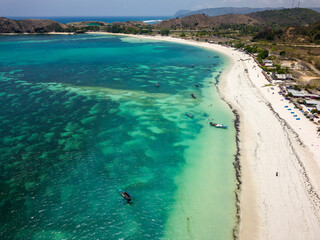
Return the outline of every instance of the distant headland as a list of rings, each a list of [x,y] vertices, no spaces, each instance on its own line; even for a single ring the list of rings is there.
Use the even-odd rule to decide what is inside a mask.
[[[0,17],[0,33],[17,33],[15,34],[24,33],[36,33],[40,34],[54,32],[59,33],[63,32],[68,33],[80,33],[90,31],[99,31],[114,32],[118,32],[122,29],[130,29],[133,34],[135,29],[148,28],[148,24],[143,22],[131,21],[121,22],[107,23],[100,21],[92,21],[76,22],[64,24],[53,20],[39,19],[30,19],[16,20],[8,19],[4,17]]]

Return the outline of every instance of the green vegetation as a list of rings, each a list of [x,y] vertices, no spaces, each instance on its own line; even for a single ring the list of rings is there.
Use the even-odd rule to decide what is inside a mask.
[[[320,22],[319,22],[315,24],[310,27],[308,32],[307,35],[307,37],[308,35],[311,41],[312,42],[316,44],[320,44]]]
[[[281,38],[281,37],[283,33],[283,29],[280,28],[276,26],[270,27],[272,26],[265,26],[264,28],[259,31],[255,36],[254,34],[252,41],[265,40],[269,41],[273,41],[273,40]]]
[[[113,25],[109,25],[101,29],[102,30],[107,32],[116,33],[133,34],[148,34],[152,33],[152,31],[151,27],[147,26],[142,27],[136,26],[129,26],[118,24],[111,24]]]
[[[161,29],[159,33],[162,35],[160,36],[168,36],[170,32],[169,29]]]
[[[286,52],[284,51],[280,51],[279,54],[280,56],[284,56]]]
[[[236,42],[234,46],[236,48],[243,48],[244,46],[244,42],[243,44],[240,40],[239,42]]]
[[[267,50],[263,50],[259,52],[257,58],[259,59],[257,60],[266,59],[269,55],[269,51]]]
[[[205,30],[201,30],[197,32],[196,35],[198,37],[208,36],[212,36],[212,32],[207,31]]]
[[[315,66],[319,71],[320,69],[320,58],[318,57],[319,58],[315,58],[314,61]]]
[[[293,86],[294,90],[299,91],[301,91],[301,87],[299,85],[295,85]]]
[[[86,31],[95,31],[93,32],[98,31],[100,30],[100,27],[95,25],[91,25],[91,26],[82,27],[81,30]]]
[[[275,70],[274,72],[277,72],[279,74],[288,74],[290,72],[288,67],[283,68],[279,65],[278,64],[274,64]]]
[[[235,33],[240,36],[253,35],[257,33],[261,30],[261,26],[257,25],[238,24],[233,24],[221,23],[220,26],[212,28],[214,35],[230,34],[234,34]]]
[[[246,45],[248,46],[244,46],[246,47],[244,48],[246,52],[251,53],[256,53],[260,50],[258,46],[256,45]]]

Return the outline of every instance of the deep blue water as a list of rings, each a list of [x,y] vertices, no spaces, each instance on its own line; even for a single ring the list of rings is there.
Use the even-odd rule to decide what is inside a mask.
[[[47,17],[49,16],[34,16],[30,17],[30,16],[26,17],[22,16],[11,16],[6,18],[17,20],[28,19],[43,19],[54,20],[61,23],[79,22],[84,21],[100,21],[108,23],[118,22],[133,21],[144,21],[151,24],[157,22],[157,20],[165,20],[171,17],[167,16],[115,16],[111,17],[103,16],[79,16],[67,17],[69,16],[63,17],[59,16],[57,17],[53,16]]]
[[[233,126],[233,116],[230,110],[220,99],[214,84],[208,82],[217,80],[227,61],[221,55],[199,48],[171,43],[105,35],[20,35],[16,36],[0,36],[0,239],[202,239],[231,239],[235,213],[234,202],[235,181],[232,162],[235,151],[235,132]],[[119,199],[118,188],[126,189],[135,195],[134,203],[130,205],[123,204]],[[207,118],[214,118],[217,122],[229,125],[229,130],[216,129],[209,126]],[[195,115],[193,119],[186,116],[185,111]],[[192,99],[190,93],[196,94],[197,99]],[[198,82],[200,87],[194,87],[193,82]],[[160,89],[154,85],[160,82]]]

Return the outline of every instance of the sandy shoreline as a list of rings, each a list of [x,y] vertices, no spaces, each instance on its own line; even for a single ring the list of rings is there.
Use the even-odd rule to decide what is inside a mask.
[[[261,70],[250,56],[233,49],[214,44],[202,43],[167,37],[161,37],[133,36],[136,37],[168,41],[197,46],[217,51],[229,57],[232,61],[228,70],[224,71],[219,87],[221,95],[232,107],[239,114],[240,122],[239,140],[241,171],[240,213],[239,239],[320,239],[320,139],[316,132],[317,126],[308,120],[291,104],[278,94],[279,88],[264,87],[269,83],[263,76]],[[284,106],[288,106],[302,119],[298,122]],[[278,171],[280,176],[275,176]]]
[[[240,114],[240,159],[242,170],[240,239],[319,239],[320,234],[319,193],[320,174],[319,170],[320,150],[320,140],[316,133],[316,125],[308,120],[291,104],[278,94],[279,88],[264,87],[267,82],[252,59],[243,53],[232,50],[233,65],[222,81],[221,91],[225,98]],[[298,122],[284,106],[288,106],[302,119]],[[248,68],[248,74],[243,70]],[[279,171],[279,176],[274,175]]]

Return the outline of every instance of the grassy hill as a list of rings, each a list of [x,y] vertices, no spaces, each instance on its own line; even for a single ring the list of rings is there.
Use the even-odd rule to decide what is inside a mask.
[[[63,32],[68,31],[68,27],[64,24],[62,24],[52,20],[31,19],[17,20],[13,20],[1,17],[0,18],[0,33],[25,33],[23,32],[32,33],[36,33],[57,32]]]
[[[186,30],[193,30],[212,29],[212,27],[217,27],[221,25],[237,25],[241,24],[250,25],[276,25],[280,27],[287,26],[298,25],[296,26],[308,25],[313,24],[320,21],[320,13],[317,12],[310,9],[296,8],[291,9],[269,10],[247,14],[246,15],[240,14],[230,14],[211,17],[204,14],[200,14],[188,16],[181,18],[168,19],[160,23],[153,25],[157,28],[179,29]]]
[[[312,24],[320,21],[320,13],[310,9],[298,8],[293,8],[293,9],[271,10],[266,10],[266,11],[247,14],[247,16],[248,16],[255,19],[261,23],[262,24],[267,24],[290,25],[303,25]]]
[[[246,24],[250,25],[255,24],[260,24],[259,22],[252,18],[248,16],[239,14],[230,14],[213,17],[209,17],[203,14],[197,14],[199,15],[194,15],[181,18],[170,19],[166,20],[154,25],[157,28],[180,29],[196,30],[205,29],[212,29],[213,27],[217,27],[223,24]]]
[[[221,7],[219,8],[210,8],[202,9],[194,11],[181,10],[177,12],[174,16],[175,17],[183,17],[187,16],[200,14],[204,14],[210,17],[215,16],[217,16],[229,14],[247,14],[260,11],[271,10],[276,8],[257,8],[241,7]],[[278,9],[284,9],[282,8],[277,8]]]
[[[290,27],[286,29],[287,30],[283,32],[282,39],[286,42],[305,43],[309,43],[320,44],[320,22],[308,26],[300,26]]]

